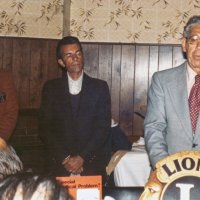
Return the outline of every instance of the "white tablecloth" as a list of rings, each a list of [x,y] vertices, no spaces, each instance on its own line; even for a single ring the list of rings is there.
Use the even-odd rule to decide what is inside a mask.
[[[144,147],[145,146],[134,146],[132,150],[132,151],[127,152],[121,159],[117,165],[114,170],[114,177],[115,185],[118,186],[144,186],[148,179],[151,170],[149,161],[147,153]]]

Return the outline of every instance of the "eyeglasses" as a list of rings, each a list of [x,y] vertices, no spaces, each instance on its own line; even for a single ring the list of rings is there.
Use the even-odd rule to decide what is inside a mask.
[[[200,36],[196,35],[192,35],[194,36],[190,36],[187,40],[189,44],[193,45],[197,45],[200,41]]]

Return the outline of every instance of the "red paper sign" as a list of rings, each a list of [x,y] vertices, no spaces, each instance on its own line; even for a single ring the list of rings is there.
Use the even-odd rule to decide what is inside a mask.
[[[100,176],[72,176],[68,177],[56,177],[57,180],[65,187],[66,187],[69,193],[72,197],[75,200],[101,200],[102,198],[102,177]]]

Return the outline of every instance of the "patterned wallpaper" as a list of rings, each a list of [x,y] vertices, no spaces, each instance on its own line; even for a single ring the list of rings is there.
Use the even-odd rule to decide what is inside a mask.
[[[10,36],[23,37],[44,38],[58,38],[62,37],[63,17],[63,0],[0,0],[0,36]]]
[[[72,34],[77,35],[84,41],[115,42],[122,42],[128,43],[132,42],[141,43],[164,43],[179,44],[183,28],[188,18],[195,14],[200,14],[200,0],[105,0],[72,0],[71,9],[71,24],[70,28]]]
[[[81,41],[100,42],[105,42],[128,43],[132,42],[141,43],[162,43],[179,44],[183,28],[188,18],[193,15],[200,14],[200,0],[0,0],[0,36],[34,37],[35,38],[61,38],[63,34],[63,7],[64,1],[71,1],[70,12],[70,30],[71,34],[79,37]]]

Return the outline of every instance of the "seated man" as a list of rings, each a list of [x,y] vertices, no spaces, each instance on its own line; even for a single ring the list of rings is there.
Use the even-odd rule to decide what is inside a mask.
[[[105,168],[110,158],[110,153],[105,146],[105,144],[110,134],[111,114],[111,106],[109,90],[107,83],[105,81],[89,77],[84,71],[83,73],[84,60],[82,48],[78,38],[70,36],[67,36],[60,40],[57,47],[57,58],[58,62],[63,69],[66,70],[66,75],[60,78],[46,82],[43,89],[42,96],[42,101],[40,109],[40,117],[39,122],[41,139],[44,141],[50,154],[54,161],[55,167],[53,171],[56,176],[81,175],[102,175],[104,179],[106,173]]]

